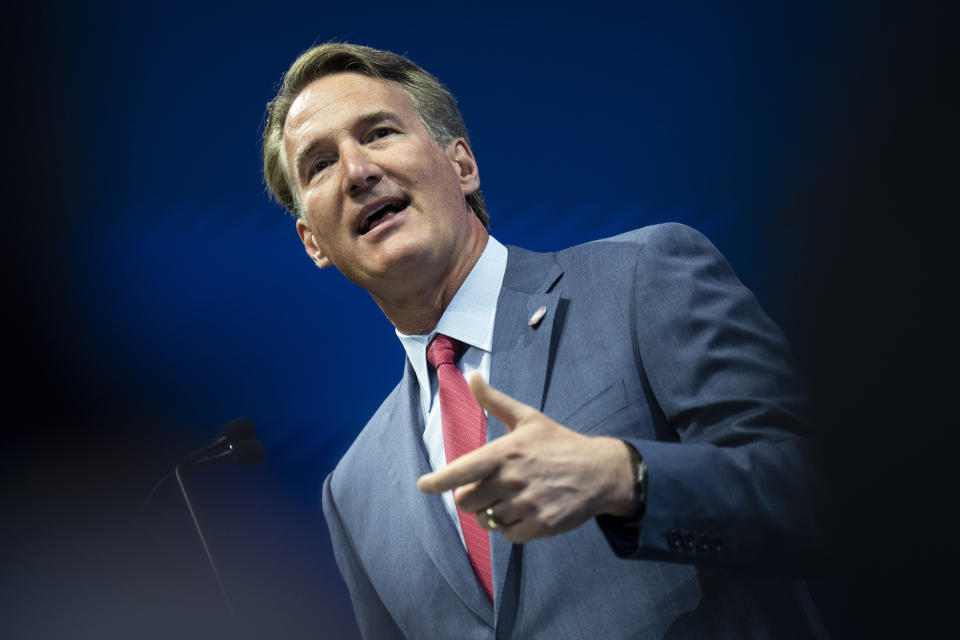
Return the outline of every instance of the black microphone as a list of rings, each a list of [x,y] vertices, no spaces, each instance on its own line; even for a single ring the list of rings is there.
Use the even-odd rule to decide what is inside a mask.
[[[265,457],[265,448],[262,442],[258,440],[247,439],[228,444],[226,450],[220,453],[197,460],[192,464],[195,466],[212,462],[227,461],[237,464],[255,464],[261,462]]]
[[[239,418],[225,424],[218,430],[218,437],[207,445],[188,454],[179,465],[187,467],[210,460],[201,460],[215,450],[225,445],[229,447],[232,444],[252,439],[256,432],[255,424],[247,418]],[[256,463],[263,459],[262,455]]]
[[[190,453],[177,465],[175,469],[187,469],[197,464],[213,460],[200,460],[219,447],[227,445],[228,449],[225,453],[235,456],[234,462],[241,464],[249,464],[262,461],[266,455],[262,444],[259,445],[259,456],[246,448],[240,453],[230,453],[229,445],[252,439],[256,432],[255,424],[247,418],[239,418],[230,421],[219,428],[217,437],[207,445]],[[138,511],[138,518],[142,515],[151,499],[157,491],[169,478],[174,476],[175,471],[172,471],[159,480],[149,493]]]

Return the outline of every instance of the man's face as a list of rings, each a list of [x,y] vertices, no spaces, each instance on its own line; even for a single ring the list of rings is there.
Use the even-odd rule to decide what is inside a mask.
[[[355,283],[376,294],[435,271],[442,277],[479,223],[464,198],[478,188],[479,181],[472,153],[464,140],[455,141],[442,150],[431,137],[401,85],[355,73],[337,73],[314,81],[298,96],[291,107],[284,128],[284,154],[304,212],[297,226],[308,254],[320,266],[333,265]]]

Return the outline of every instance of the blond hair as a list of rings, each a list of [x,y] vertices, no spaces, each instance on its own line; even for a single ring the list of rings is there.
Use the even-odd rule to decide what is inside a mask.
[[[455,139],[462,138],[469,143],[467,130],[455,99],[448,89],[433,76],[405,57],[393,53],[364,46],[344,43],[327,43],[309,49],[296,59],[284,76],[280,92],[267,106],[267,119],[263,137],[263,168],[266,185],[273,197],[296,217],[302,217],[302,210],[283,149],[283,131],[290,107],[300,93],[315,80],[328,75],[345,72],[355,72],[374,78],[397,82],[404,88],[421,120],[437,145],[444,149]],[[478,191],[466,196],[467,203],[486,228],[489,218],[482,194]]]

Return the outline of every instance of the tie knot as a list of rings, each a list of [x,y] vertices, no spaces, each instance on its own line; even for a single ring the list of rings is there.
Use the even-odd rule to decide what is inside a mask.
[[[442,334],[437,334],[427,348],[427,359],[430,364],[437,368],[442,364],[450,364],[455,365],[457,360],[465,349],[465,345],[460,341]]]

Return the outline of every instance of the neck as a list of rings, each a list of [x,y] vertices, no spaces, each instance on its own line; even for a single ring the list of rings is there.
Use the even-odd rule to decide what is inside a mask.
[[[455,252],[448,266],[437,275],[407,289],[402,296],[393,297],[379,296],[371,291],[371,295],[391,323],[401,332],[408,335],[424,335],[434,330],[447,307],[484,251],[489,235],[480,224],[480,233],[471,234],[468,245],[460,251]]]

